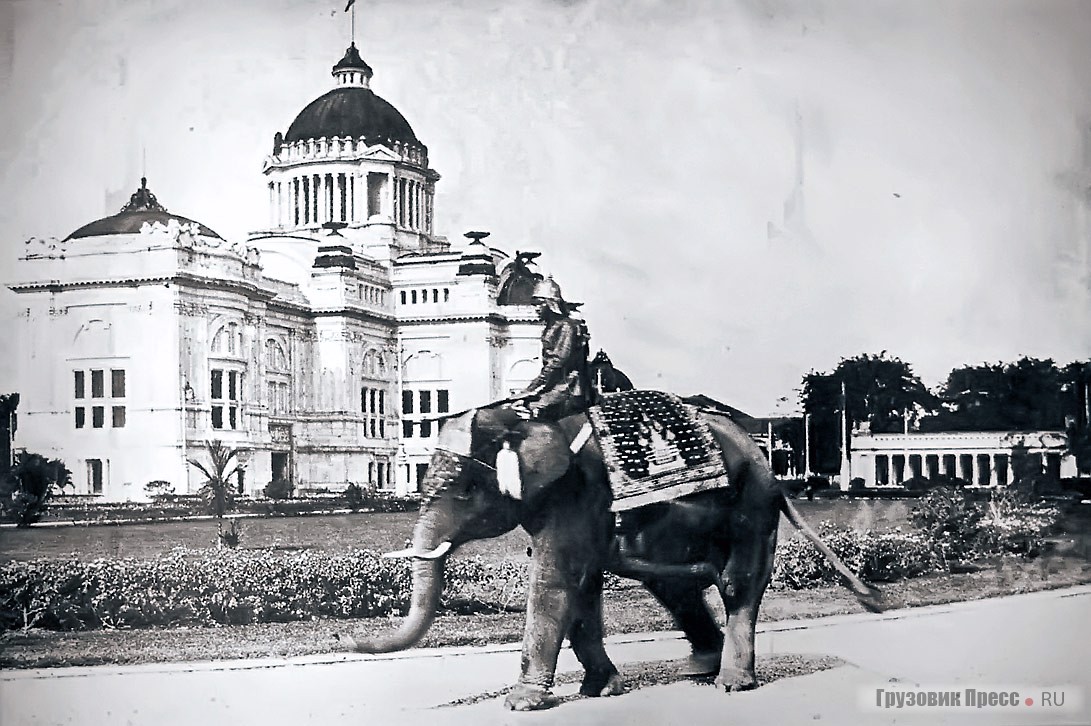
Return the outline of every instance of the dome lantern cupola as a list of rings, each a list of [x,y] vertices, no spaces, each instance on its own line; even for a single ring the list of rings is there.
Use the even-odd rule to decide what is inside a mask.
[[[369,88],[369,83],[374,71],[362,58],[353,42],[346,51],[344,57],[333,66],[332,73],[338,87],[351,86]]]

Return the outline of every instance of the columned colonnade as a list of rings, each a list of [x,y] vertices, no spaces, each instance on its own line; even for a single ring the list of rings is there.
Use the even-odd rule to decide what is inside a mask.
[[[430,234],[433,221],[433,191],[429,185],[408,177],[396,177],[393,185],[388,188],[388,174],[359,172],[300,174],[268,183],[270,218],[270,227],[292,227],[318,225],[328,222],[363,223],[372,215],[389,213],[399,227]]]
[[[874,454],[874,482],[878,486],[898,484],[915,477],[934,479],[940,476],[961,479],[975,485],[1008,485],[1013,479],[1013,466],[1054,473],[1059,477],[1062,455],[1058,452],[1035,452],[1025,454],[1027,463],[1023,464],[1010,453],[981,452],[935,452]]]

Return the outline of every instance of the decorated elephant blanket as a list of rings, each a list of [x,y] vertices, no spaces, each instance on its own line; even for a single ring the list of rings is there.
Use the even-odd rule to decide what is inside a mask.
[[[601,404],[588,409],[588,415],[605,460],[614,495],[613,511],[623,511],[705,490],[728,487],[728,480],[720,450],[708,426],[696,413],[697,409],[685,403],[675,395],[657,391],[634,390],[606,394]]]

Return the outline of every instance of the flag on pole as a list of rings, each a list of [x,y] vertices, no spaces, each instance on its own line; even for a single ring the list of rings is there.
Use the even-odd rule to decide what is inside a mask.
[[[347,12],[355,4],[355,0],[348,0],[348,1],[345,7],[345,11]]]

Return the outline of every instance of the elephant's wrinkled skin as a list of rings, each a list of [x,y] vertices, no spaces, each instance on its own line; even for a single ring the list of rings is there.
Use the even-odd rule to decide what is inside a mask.
[[[574,455],[568,447],[586,421],[586,415],[571,416],[556,424],[530,421],[518,424],[522,500],[501,494],[494,469],[503,429],[498,411],[483,409],[454,418],[445,425],[424,483],[424,499],[409,555],[415,557],[414,590],[410,614],[398,630],[380,639],[356,643],[357,651],[386,652],[411,647],[424,635],[433,618],[442,588],[442,569],[446,553],[468,541],[498,536],[520,525],[533,537],[521,676],[505,703],[510,709],[529,710],[549,706],[557,658],[566,635],[585,671],[581,692],[586,695],[617,695],[625,688],[604,648],[601,600],[604,570],[639,579],[668,609],[693,646],[689,672],[696,674],[718,673],[716,683],[727,691],[754,688],[754,637],[758,608],[771,575],[780,512],[817,540],[784,497],[762,453],[745,432],[725,417],[703,414],[722,449],[732,487],[638,509],[624,532],[617,532],[601,450],[593,438]],[[701,596],[714,583],[720,590],[728,616],[725,633],[720,630]],[[819,542],[864,605],[876,610],[877,593],[863,585]]]

